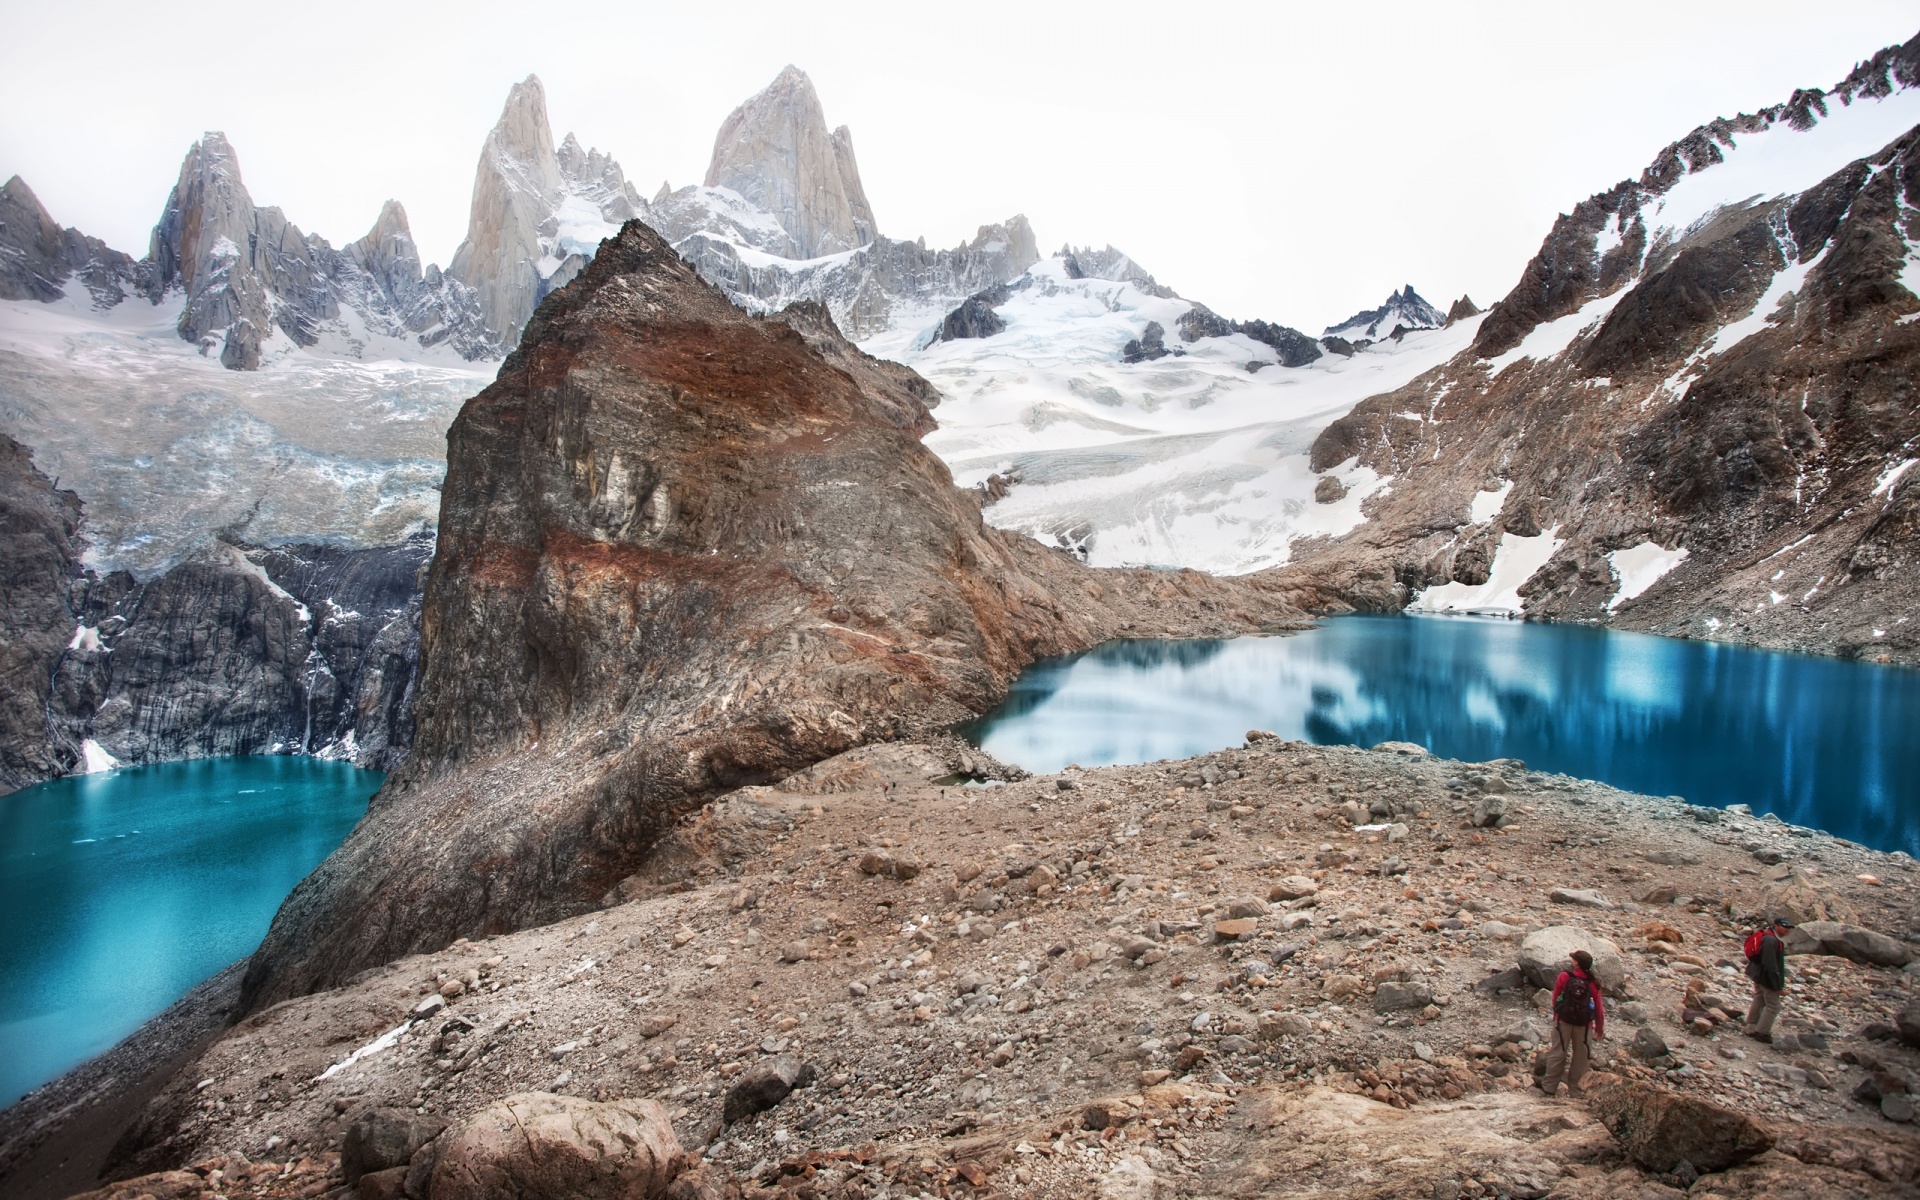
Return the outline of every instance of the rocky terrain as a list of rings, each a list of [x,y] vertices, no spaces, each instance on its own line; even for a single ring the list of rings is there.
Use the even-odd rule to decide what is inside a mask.
[[[1435,761],[1411,747],[1321,748],[1256,735],[1245,747],[1189,760],[961,785],[961,774],[1009,775],[952,742],[860,748],[769,785],[740,788],[681,818],[597,910],[539,929],[469,940],[367,971],[340,987],[255,1011],[176,1076],[113,1151],[114,1176],[173,1169],[109,1189],[112,1196],[466,1195],[441,1162],[505,1096],[529,1112],[570,1104],[578,1122],[661,1108],[681,1149],[679,1196],[1082,1196],[1895,1197],[1920,1187],[1920,1139],[1909,1122],[1920,1054],[1915,865],[1811,831],[1534,772],[1519,764]],[[1547,1024],[1539,991],[1571,945],[1592,947],[1612,1013],[1593,1099],[1547,1099],[1528,1086]],[[1755,910],[1826,919],[1795,944],[1785,1014],[1770,1047],[1738,1035],[1740,941]],[[12,1153],[32,1140],[30,1098],[4,1127]]]
[[[766,781],[863,742],[949,726],[988,709],[1027,662],[1119,636],[1188,636],[1299,627],[1302,614],[1255,588],[1190,572],[1100,572],[981,522],[978,493],[961,490],[919,438],[930,426],[931,387],[905,368],[868,357],[843,339],[819,305],[764,319],[742,312],[642,223],[630,221],[574,282],[545,301],[495,383],[464,407],[452,430],[437,553],[426,584],[414,749],[353,835],[287,900],[247,974],[247,1004],[257,1006],[325,987],[406,953],[562,918],[596,903],[684,808],[738,785]]]
[[[1920,661],[1920,632],[1914,625],[1916,411],[1911,393],[1920,311],[1912,270],[1920,183],[1920,38],[1867,60],[1831,91],[1807,90],[1768,110],[1706,125],[1663,151],[1643,175],[1584,201],[1559,220],[1517,287],[1482,317],[1472,346],[1404,387],[1370,399],[1328,427],[1312,446],[1315,471],[1368,469],[1391,482],[1366,503],[1367,522],[1339,537],[1298,545],[1285,573],[1305,606],[1502,611],[1908,663]]]
[[[0,793],[59,775],[129,764],[248,753],[315,753],[386,770],[407,751],[419,644],[419,593],[432,539],[363,550],[293,544],[267,549],[222,542],[144,582],[122,570],[103,574],[85,566],[84,508],[72,491],[57,490],[18,443],[0,437],[0,606]]]

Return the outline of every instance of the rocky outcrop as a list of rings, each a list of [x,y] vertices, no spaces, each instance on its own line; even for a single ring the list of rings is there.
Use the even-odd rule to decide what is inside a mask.
[[[1677,1094],[1644,1082],[1614,1082],[1596,1088],[1590,1105],[1628,1155],[1639,1164],[1659,1173],[1673,1173],[1684,1164],[1694,1173],[1722,1171],[1766,1152],[1775,1142],[1773,1134],[1749,1116],[1696,1097]]]
[[[659,1200],[684,1165],[680,1146],[665,1109],[654,1100],[628,1100],[605,1103],[542,1092],[513,1094],[478,1112],[444,1135],[428,1190],[433,1200],[492,1200],[503,1195],[538,1200]]]
[[[820,102],[807,74],[790,64],[764,89],[734,110],[720,126],[704,181],[706,188],[727,188],[776,219],[793,240],[797,259],[809,259],[853,249],[871,242],[879,232],[857,171],[849,130],[843,125],[829,134]]]
[[[1920,428],[1909,393],[1920,354],[1919,300],[1902,280],[1914,234],[1909,215],[1920,190],[1920,130],[1864,158],[1770,195],[1722,166],[1752,134],[1808,139],[1802,162],[1832,154],[1823,123],[1866,119],[1857,110],[1920,82],[1920,38],[1866,61],[1833,91],[1706,127],[1668,148],[1642,176],[1586,200],[1557,222],[1517,287],[1482,317],[1471,349],[1403,389],[1366,401],[1322,433],[1312,449],[1316,472],[1350,461],[1395,478],[1392,491],[1368,502],[1369,521],[1347,536],[1304,549],[1285,570],[1305,602],[1337,607],[1397,607],[1444,584],[1470,596],[1529,538],[1545,562],[1517,588],[1526,615],[1618,624],[1674,635],[1737,640],[1889,661],[1920,661],[1920,630],[1907,621],[1920,554],[1920,501],[1906,472]],[[1500,503],[1473,515],[1475,495],[1502,492]]]
[[[248,971],[251,1004],[305,993],[417,948],[544,921],[594,905],[679,813],[722,790],[771,779],[862,742],[948,725],[987,708],[1026,662],[1119,635],[1155,636],[1287,626],[1295,612],[1247,585],[1186,572],[1091,572],[1027,539],[984,527],[975,501],[918,440],[931,426],[926,382],[847,344],[818,307],[774,319],[749,316],[708,285],[650,228],[630,222],[572,284],[544,303],[495,383],[466,406],[452,429],[439,544],[427,588],[414,753],[345,844],[289,897]]]
[[[123,571],[102,576],[84,566],[84,516],[77,496],[55,490],[16,442],[0,439],[0,585],[7,635],[0,652],[0,792],[69,773],[115,765],[232,754],[314,753],[388,770],[403,758],[410,742],[421,589],[431,538],[367,550],[295,545],[264,549],[219,543],[160,575],[142,581]]]
[[[1242,334],[1275,350],[1279,364],[1288,367],[1304,366],[1322,357],[1324,352],[1316,340],[1292,328],[1257,319],[1249,321],[1231,321],[1218,315],[1203,305],[1197,303],[1180,318],[1177,327],[1183,339],[1190,342],[1203,338]]]
[[[1350,343],[1374,342],[1397,336],[1401,333],[1442,327],[1452,319],[1416,293],[1410,283],[1392,293],[1379,308],[1359,312],[1340,323],[1327,327],[1322,336],[1339,338]]]
[[[1453,303],[1446,314],[1445,325],[1450,326],[1459,321],[1479,315],[1481,311],[1468,295],[1463,295]]]
[[[33,465],[28,449],[0,435],[0,635],[0,742],[0,794],[71,770],[72,758],[64,760],[48,734],[48,714],[54,669],[73,634],[72,602],[77,585],[81,504],[72,491],[59,491]]]
[[[934,336],[935,342],[990,337],[1005,330],[1006,324],[997,314],[991,301],[986,294],[976,294],[965,301],[944,318]]]
[[[0,187],[0,299],[51,302],[65,296],[67,283],[77,276],[101,308],[117,303],[136,285],[138,271],[133,259],[72,228],[60,228],[27,185],[17,174]]]

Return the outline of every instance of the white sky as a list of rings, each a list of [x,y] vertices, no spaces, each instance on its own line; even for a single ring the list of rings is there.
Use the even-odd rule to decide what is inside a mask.
[[[1116,244],[1172,287],[1233,317],[1265,317],[1316,332],[1408,281],[1441,306],[1464,291],[1484,306],[1507,292],[1558,212],[1644,167],[1660,147],[1708,119],[1785,100],[1794,86],[1831,86],[1857,61],[1920,30],[1920,3],[1616,0],[1607,3],[1123,4],[973,3],[957,6],[732,0],[725,4],[278,3],[207,0],[195,5],[0,0],[0,176],[22,174],[56,218],[140,256],[188,145],[206,128],[230,135],[254,199],[338,244],[363,234],[388,196],[403,202],[425,256],[446,264],[463,234],[477,152],[513,81],[532,71],[545,81],[555,131],[612,151],[643,194],[700,180],[720,120],[791,61],[811,74],[832,124],[848,124],[882,232],[951,246],[984,222],[1025,211],[1048,252],[1064,242]]]

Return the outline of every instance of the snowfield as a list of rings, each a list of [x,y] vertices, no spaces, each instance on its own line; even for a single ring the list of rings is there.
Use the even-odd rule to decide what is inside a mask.
[[[221,533],[262,544],[300,540],[369,545],[394,543],[437,522],[447,428],[464,401],[490,383],[498,364],[467,364],[450,351],[436,353],[393,343],[343,320],[312,349],[300,349],[276,332],[258,372],[233,372],[177,335],[180,294],[157,306],[135,296],[104,312],[94,310],[77,282],[54,304],[0,301],[0,430],[33,449],[37,468],[79,494],[86,506],[89,565],[101,570],[126,568],[142,576],[158,573]]]
[[[929,330],[900,329],[862,344],[871,353],[904,361],[940,388],[939,429],[924,439],[966,487],[1000,473],[1017,481],[1008,496],[985,510],[990,523],[1074,550],[1092,565],[1190,567],[1228,575],[1284,564],[1298,538],[1344,533],[1361,523],[1360,503],[1390,482],[1349,464],[1329,472],[1348,489],[1335,503],[1317,503],[1308,453],[1317,434],[1363,399],[1401,386],[1469,346],[1478,319],[1381,343],[1347,358],[1330,354],[1300,369],[1278,366],[1274,349],[1241,334],[1184,343],[1175,326],[1194,305],[1108,279],[1070,279],[1057,257],[1030,269],[1031,284],[995,310],[1008,328],[992,337],[923,344]],[[1163,327],[1170,357],[1130,364],[1120,358],[1125,343],[1142,337],[1150,321]]]

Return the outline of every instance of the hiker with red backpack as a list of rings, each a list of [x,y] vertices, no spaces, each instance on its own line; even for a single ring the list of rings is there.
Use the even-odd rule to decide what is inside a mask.
[[[1590,1038],[1604,1038],[1605,1012],[1601,986],[1593,974],[1592,954],[1584,950],[1574,950],[1570,956],[1574,967],[1559,974],[1552,993],[1553,1030],[1545,1066],[1545,1074],[1538,1087],[1548,1096],[1556,1095],[1564,1072],[1570,1096],[1579,1094],[1590,1063]]]
[[[1747,937],[1743,948],[1747,959],[1746,975],[1753,983],[1753,1000],[1745,1016],[1744,1031],[1747,1036],[1768,1044],[1772,1042],[1771,1030],[1780,1013],[1787,976],[1783,938],[1792,926],[1790,921],[1776,916],[1769,927],[1758,929]]]

